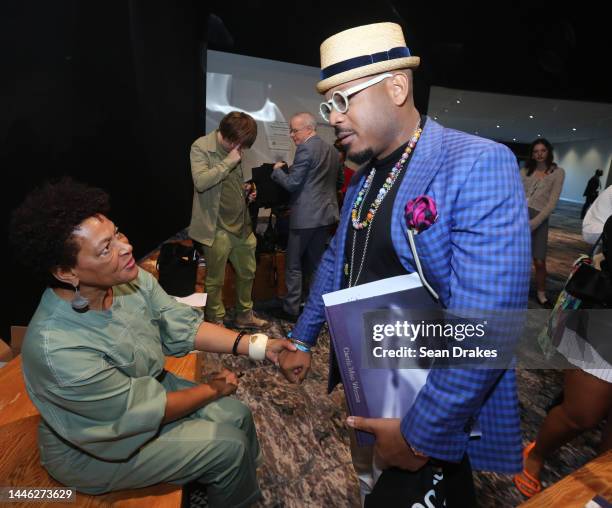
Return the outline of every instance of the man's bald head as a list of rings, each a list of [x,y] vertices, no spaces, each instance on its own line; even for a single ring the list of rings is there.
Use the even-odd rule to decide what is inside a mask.
[[[316,134],[316,129],[317,123],[314,115],[308,112],[300,112],[292,115],[290,122],[290,136],[296,145],[299,145],[303,143],[313,135]]]

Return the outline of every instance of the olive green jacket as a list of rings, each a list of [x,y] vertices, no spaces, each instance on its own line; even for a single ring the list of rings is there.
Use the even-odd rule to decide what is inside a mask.
[[[237,169],[242,175],[242,168],[240,163],[231,162],[225,153],[218,151],[216,137],[217,131],[216,129],[207,135],[199,138],[192,144],[190,155],[191,171],[194,184],[194,190],[191,221],[188,231],[189,237],[207,246],[211,246],[213,242],[218,219],[222,183],[232,170]]]

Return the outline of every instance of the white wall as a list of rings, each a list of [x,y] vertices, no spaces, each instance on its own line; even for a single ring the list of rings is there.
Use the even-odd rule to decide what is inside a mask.
[[[566,176],[562,192],[561,199],[577,202],[584,202],[583,192],[588,181],[594,174],[596,169],[601,168],[604,172],[600,180],[604,189],[607,180],[609,167],[612,160],[612,138],[555,144],[555,161],[566,170]]]
[[[318,68],[215,51],[207,51],[206,132],[215,129],[224,115],[233,110],[243,111],[254,117],[258,125],[258,136],[251,150],[246,151],[243,160],[244,177],[249,180],[252,168],[258,166],[265,162],[284,160],[291,163],[296,149],[289,137],[288,124],[290,117],[296,112],[309,111],[314,115],[318,123],[317,131],[322,138],[333,144],[335,138],[333,130],[320,116],[319,107],[322,97],[316,92],[315,87],[320,72]]]

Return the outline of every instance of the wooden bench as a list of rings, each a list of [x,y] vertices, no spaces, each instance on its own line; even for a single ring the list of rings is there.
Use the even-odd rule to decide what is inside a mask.
[[[527,508],[561,507],[566,508],[583,508],[588,501],[599,495],[610,502],[612,498],[612,449],[597,457],[556,483],[545,489],[520,506]]]
[[[21,366],[21,356],[17,356],[0,370],[0,487],[60,488],[63,486],[51,478],[40,464],[40,460],[37,442],[37,429],[40,418],[39,413],[31,402],[25,389]],[[35,503],[39,507],[56,508],[60,506],[77,507],[154,508],[163,508],[178,507],[182,505],[182,487],[165,483],[146,488],[121,491],[99,496],[90,496],[77,492],[75,503]],[[196,380],[196,369],[198,365],[198,355],[193,353],[181,358],[167,358],[166,369],[186,379]],[[32,502],[10,503],[10,506],[31,506]]]

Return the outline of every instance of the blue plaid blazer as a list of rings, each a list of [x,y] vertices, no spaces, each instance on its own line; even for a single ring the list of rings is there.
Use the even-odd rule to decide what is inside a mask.
[[[526,202],[516,159],[510,150],[501,144],[444,127],[429,118],[403,179],[394,204],[391,227],[393,245],[401,262],[409,273],[416,271],[407,238],[403,209],[407,201],[423,194],[433,197],[438,207],[439,220],[415,238],[425,277],[439,295],[443,308],[526,309],[530,271],[530,238]],[[441,460],[459,461],[467,451],[474,469],[511,473],[522,470],[520,424],[514,370],[440,369],[432,370],[414,405],[401,421],[403,435],[416,449]],[[305,308],[293,331],[293,336],[314,345],[325,319],[324,306],[321,295],[341,288],[346,234],[350,219],[350,209],[368,168],[363,166],[355,176],[347,192],[338,230],[322,259]],[[476,419],[482,432],[481,440],[469,440],[469,432]],[[339,379],[330,379],[331,388]]]

